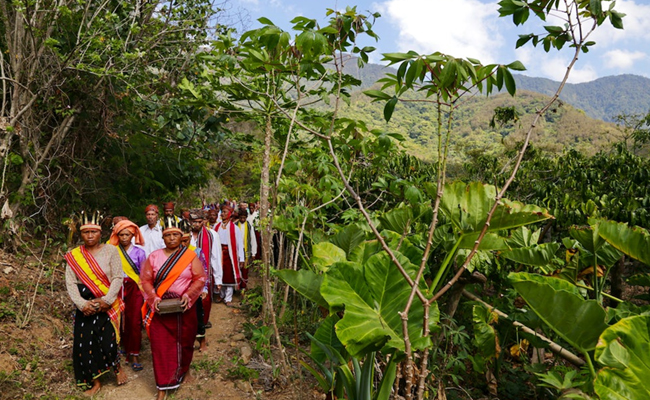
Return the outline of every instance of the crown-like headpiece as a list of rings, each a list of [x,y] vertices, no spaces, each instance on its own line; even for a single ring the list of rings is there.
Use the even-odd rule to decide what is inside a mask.
[[[80,214],[81,225],[79,229],[81,231],[88,229],[96,229],[101,230],[101,224],[103,217],[98,210],[93,213],[89,214],[82,210]]]
[[[180,228],[179,223],[174,216],[164,216],[162,220],[163,229],[163,233],[172,230],[182,233],[182,231]]]

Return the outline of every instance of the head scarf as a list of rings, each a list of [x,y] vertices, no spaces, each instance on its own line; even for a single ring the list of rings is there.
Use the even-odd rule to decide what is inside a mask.
[[[205,214],[203,210],[196,208],[197,209],[192,209],[188,212],[190,212],[190,220],[205,219]]]
[[[150,211],[154,211],[155,213],[159,214],[159,210],[157,206],[153,204],[149,204],[145,209],[145,214]]]
[[[175,203],[173,202],[165,202],[167,203],[163,203],[163,209],[172,209],[172,211],[175,207]]]
[[[119,243],[119,233],[125,229],[129,230],[134,236],[136,245],[144,245],[144,239],[142,235],[138,226],[127,218],[118,222],[114,227],[110,238],[108,242],[116,247]]]

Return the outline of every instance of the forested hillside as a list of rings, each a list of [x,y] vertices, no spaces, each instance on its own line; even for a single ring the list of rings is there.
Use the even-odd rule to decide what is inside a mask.
[[[616,116],[623,114],[646,114],[650,109],[650,79],[637,75],[626,74],[600,78],[593,81],[576,84],[567,83],[560,96],[560,100],[584,111],[589,117],[611,122],[615,120]],[[388,73],[393,74],[397,72],[394,68],[375,64],[367,64],[363,69],[359,69],[355,63],[348,63],[345,72],[363,81],[361,87],[365,89]],[[560,83],[550,79],[537,77],[530,77],[523,74],[513,74],[519,91],[528,91],[550,96],[554,94]]]
[[[524,128],[528,127],[536,110],[542,107],[548,96],[520,89],[513,98],[507,94],[498,94],[490,97],[476,96],[470,99],[455,112],[452,124],[454,133],[451,137],[452,155],[449,163],[458,166],[479,154],[495,155],[523,140]],[[404,145],[408,152],[422,159],[431,161],[436,157],[437,129],[435,110],[428,103],[420,102],[399,103],[390,122],[385,124],[383,116],[383,103],[374,103],[364,93],[358,92],[352,95],[350,105],[342,109],[342,115],[367,122],[370,126],[401,134],[406,139]],[[610,146],[621,138],[621,133],[614,124],[605,122],[591,118],[582,111],[567,104],[558,103],[535,128],[531,140],[539,148],[558,155],[565,149],[574,149],[586,155],[591,155]],[[489,126],[497,107],[515,107],[520,116],[518,122],[501,126]],[[410,95],[410,100],[424,100],[424,95]]]
[[[616,116],[623,114],[646,114],[650,109],[650,79],[636,75],[625,74],[625,75],[603,77],[590,82],[575,84],[567,84],[561,94],[560,99],[582,110],[591,117],[601,119],[605,121],[614,121]],[[559,83],[549,79],[529,77],[524,75],[515,75],[518,88],[548,95],[553,95]]]

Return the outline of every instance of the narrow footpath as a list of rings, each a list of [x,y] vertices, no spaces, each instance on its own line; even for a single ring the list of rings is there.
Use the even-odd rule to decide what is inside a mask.
[[[212,305],[211,318],[212,328],[206,330],[208,348],[206,352],[195,350],[191,369],[192,381],[182,384],[178,390],[170,392],[166,399],[193,399],[197,400],[208,399],[253,399],[257,397],[252,387],[248,382],[241,380],[232,381],[226,377],[227,369],[232,367],[232,361],[235,356],[241,356],[243,347],[245,352],[251,350],[243,335],[243,324],[246,320],[245,312],[235,307],[228,307],[221,303]],[[109,400],[116,399],[131,400],[154,399],[157,393],[153,373],[149,341],[145,334],[143,338],[143,346],[140,359],[144,369],[138,372],[133,371],[130,365],[123,366],[130,380],[125,385],[116,386],[114,374],[109,374],[102,379],[103,387],[95,398]],[[241,299],[237,293],[232,301],[235,306],[239,305]]]

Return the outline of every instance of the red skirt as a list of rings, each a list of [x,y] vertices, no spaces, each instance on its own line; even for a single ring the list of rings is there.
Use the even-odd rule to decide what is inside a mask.
[[[141,311],[144,301],[143,296],[135,281],[129,278],[124,278],[123,289],[123,297],[125,304],[125,309],[123,313],[122,335],[121,339],[124,350],[127,355],[139,356],[141,348],[142,334],[142,315]]]
[[[165,314],[165,315],[156,314],[151,323],[149,331],[155,380],[158,390],[168,390],[178,388],[184,376],[189,370],[193,355],[193,347],[197,331],[197,313],[194,305],[188,310],[182,313]]]
[[[223,244],[222,249],[222,262],[223,274],[222,281],[223,285],[236,286],[242,282],[236,282],[236,277],[235,273],[229,253],[229,247]],[[238,264],[235,268],[239,268]],[[241,276],[241,273],[237,275]]]

